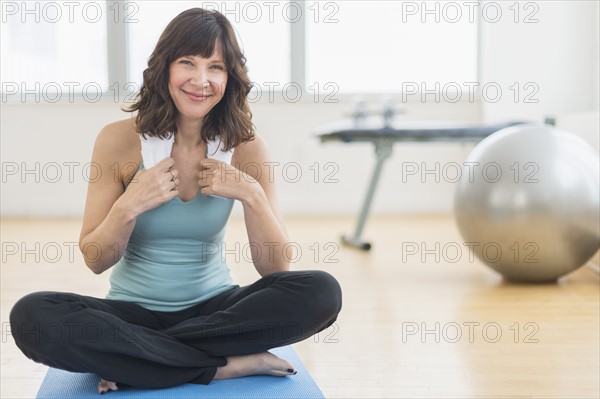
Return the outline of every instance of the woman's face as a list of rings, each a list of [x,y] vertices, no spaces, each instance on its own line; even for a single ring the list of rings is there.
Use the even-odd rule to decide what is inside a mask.
[[[228,73],[222,55],[219,43],[217,43],[212,56],[208,58],[203,58],[199,56],[183,56],[172,62],[169,67],[169,92],[182,118],[189,120],[202,120],[209,112],[224,96],[227,83]]]

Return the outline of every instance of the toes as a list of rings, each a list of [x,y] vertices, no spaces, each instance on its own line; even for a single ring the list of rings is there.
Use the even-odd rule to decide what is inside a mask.
[[[273,375],[282,376],[293,375],[297,374],[297,371],[293,368],[288,366],[284,366],[284,367],[282,370],[281,368],[273,369],[271,373]]]
[[[276,376],[282,376],[293,375],[297,373],[296,369],[294,367],[291,363],[286,360],[279,357],[270,352],[266,352],[261,355],[261,360],[263,363],[263,367],[264,373]]]
[[[286,371],[278,370],[273,370],[269,373],[268,374],[273,376],[282,377],[290,375],[291,374]]]
[[[292,369],[287,369],[283,370],[279,369],[273,369],[267,374],[275,376],[279,376],[283,377],[284,376],[288,376],[297,374],[297,371]],[[288,371],[288,370],[292,370],[293,371]]]
[[[117,384],[116,383],[111,381],[107,381],[103,379],[102,378],[98,385],[98,392],[99,394],[103,394],[110,391],[111,390],[118,390]]]
[[[299,372],[292,368],[283,368],[278,367],[278,368],[271,369],[269,373],[266,373],[272,375],[279,377],[284,377],[289,375],[293,375]]]
[[[296,374],[296,369],[290,364],[285,364],[284,367],[283,371],[284,371],[288,374]]]
[[[296,374],[297,371],[296,370],[294,366],[290,363],[286,361],[284,361],[281,368],[288,374]]]
[[[101,382],[98,386],[98,392],[99,394],[103,394],[107,392],[109,389],[106,385]]]
[[[281,375],[291,375],[296,374],[296,370],[292,364],[286,360],[278,357],[272,354],[275,365],[274,363],[274,371],[276,370],[284,374]]]

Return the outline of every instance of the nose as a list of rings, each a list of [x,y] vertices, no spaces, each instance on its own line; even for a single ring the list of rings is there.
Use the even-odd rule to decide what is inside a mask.
[[[210,87],[211,83],[210,82],[206,77],[197,75],[190,79],[190,83],[194,86],[199,88]]]
[[[190,83],[194,86],[198,88],[202,88],[209,87],[211,86],[211,82],[209,78],[209,71],[208,71],[203,68],[198,68],[193,74],[190,80]]]

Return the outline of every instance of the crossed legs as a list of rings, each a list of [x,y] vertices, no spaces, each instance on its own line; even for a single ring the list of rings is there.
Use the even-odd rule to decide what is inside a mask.
[[[207,384],[213,379],[235,378],[243,375],[256,374],[293,375],[293,366],[284,360],[265,352],[269,349],[301,341],[330,326],[336,319],[341,307],[341,289],[335,278],[323,271],[294,271],[274,273],[244,287],[237,286],[204,302],[178,312],[159,312],[146,309],[134,303],[102,299],[70,293],[50,292],[38,292],[25,296],[14,305],[10,317],[12,334],[17,345],[26,356],[37,362],[70,371],[96,373],[107,382],[112,381],[143,388],[161,388],[189,382]]]

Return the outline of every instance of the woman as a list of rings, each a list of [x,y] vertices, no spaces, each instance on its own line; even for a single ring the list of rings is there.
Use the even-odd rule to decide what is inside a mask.
[[[269,160],[263,140],[254,134],[247,98],[251,86],[243,57],[230,24],[221,13],[196,8],[181,13],[167,26],[149,60],[138,100],[128,111],[138,111],[135,120],[121,120],[105,127],[97,137],[92,159],[104,172],[98,180],[89,184],[80,245],[87,266],[97,275],[113,267],[110,291],[105,299],[60,292],[39,292],[27,295],[15,304],[11,312],[11,326],[17,346],[32,360],[69,371],[97,373],[102,379],[97,390],[102,393],[118,387],[116,383],[156,389],[186,383],[208,384],[212,379],[226,379],[255,374],[282,376],[296,374],[291,364],[266,350],[300,341],[333,324],[341,308],[341,290],[335,278],[322,271],[289,271],[290,247],[277,204],[274,185],[256,165],[268,165]],[[242,203],[254,266],[262,278],[247,287],[233,285],[221,254],[225,225],[235,199]],[[31,334],[32,329],[53,325],[55,334]]]

